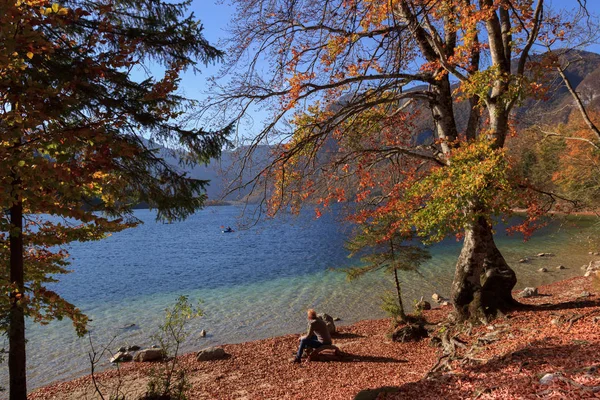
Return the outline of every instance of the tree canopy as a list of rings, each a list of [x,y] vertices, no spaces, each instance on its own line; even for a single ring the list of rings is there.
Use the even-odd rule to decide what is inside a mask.
[[[56,280],[56,274],[67,272],[68,254],[61,246],[73,241],[95,240],[138,223],[131,212],[133,206],[142,201],[157,209],[157,218],[172,220],[185,218],[203,205],[205,181],[190,179],[181,167],[187,163],[207,162],[212,157],[217,157],[227,142],[228,127],[212,132],[189,127],[184,114],[195,103],[178,94],[179,74],[188,69],[199,70],[199,62],[211,62],[223,54],[204,39],[200,22],[186,10],[189,2],[177,4],[148,0],[49,3],[39,0],[16,0],[0,4],[0,94],[2,101],[0,112],[0,157],[1,181],[0,255],[4,265],[0,286],[11,295],[0,300],[0,311],[9,334],[10,399],[26,399],[24,316],[45,324],[53,318],[71,317],[79,335],[85,333],[87,318],[76,308],[44,285]],[[161,145],[169,147],[182,158],[182,166],[170,165],[161,158],[157,148]],[[136,78],[135,69],[143,70],[149,62],[165,67],[163,76]]]
[[[264,183],[270,212],[317,203],[318,212],[333,202],[356,201],[361,207],[351,218],[359,223],[368,222],[390,213],[397,219],[389,228],[401,235],[413,231],[432,242],[454,233],[465,240],[457,265],[452,297],[459,318],[486,319],[491,313],[515,305],[511,292],[517,278],[493,243],[492,216],[509,212],[514,207],[529,208],[533,217],[539,215],[539,192],[520,177],[504,149],[507,139],[516,133],[511,114],[527,98],[541,98],[544,94],[544,71],[553,65],[530,56],[547,45],[558,45],[574,26],[549,12],[545,0],[414,0],[377,2],[362,0],[236,1],[237,15],[232,27],[228,69],[241,68],[246,72],[217,87],[211,108],[240,117],[253,105],[270,106],[272,114],[254,143],[278,141],[272,163],[247,184],[257,187]],[[530,224],[520,229],[529,234]]]

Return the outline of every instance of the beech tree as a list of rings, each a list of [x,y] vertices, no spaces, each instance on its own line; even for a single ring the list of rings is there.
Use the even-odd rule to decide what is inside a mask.
[[[353,201],[365,206],[351,218],[363,224],[392,211],[397,221],[390,228],[402,234],[415,230],[425,241],[435,241],[453,233],[464,240],[453,281],[452,298],[458,319],[486,320],[488,316],[517,304],[510,293],[518,280],[493,241],[493,216],[506,214],[515,206],[529,207],[533,216],[541,212],[531,188],[516,177],[503,147],[512,130],[511,113],[524,99],[544,94],[538,71],[548,66],[529,60],[537,41],[567,36],[570,26],[545,12],[545,0],[393,0],[382,2],[362,0],[236,0],[237,12],[230,31],[228,72],[235,68],[245,71],[217,86],[205,112],[213,110],[240,118],[251,108],[269,109],[273,113],[250,148],[262,143],[279,143],[270,166],[246,184],[265,191],[270,212],[317,203],[317,213],[332,202]],[[521,229],[527,233],[532,225],[525,224]],[[275,182],[274,188],[259,185]]]
[[[187,69],[197,69],[197,63],[215,60],[223,54],[202,38],[202,24],[186,11],[189,2],[174,4],[153,0],[144,0],[50,3],[43,0],[13,0],[0,4],[0,172],[0,205],[0,255],[3,265],[0,283],[3,293],[9,293],[0,302],[0,310],[9,343],[10,400],[27,399],[25,353],[25,316],[45,325],[53,319],[71,318],[78,334],[85,333],[87,319],[79,309],[45,287],[46,283],[56,281],[56,274],[67,273],[68,253],[61,247],[72,241],[98,240],[109,234],[139,224],[130,211],[135,204],[144,201],[157,211],[158,218],[183,219],[203,205],[205,181],[189,179],[180,167],[167,164],[157,153],[156,144],[167,145],[182,156],[182,162],[205,162],[219,155],[227,140],[228,128],[212,132],[187,127],[183,114],[193,103],[177,94],[180,73]],[[131,72],[135,68],[143,67],[150,61],[165,68],[162,78],[133,79]]]

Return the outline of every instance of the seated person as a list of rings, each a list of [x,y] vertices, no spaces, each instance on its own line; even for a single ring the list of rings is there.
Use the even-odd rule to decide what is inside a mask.
[[[303,352],[306,347],[317,348],[323,345],[331,345],[332,343],[330,334],[326,324],[323,320],[317,317],[315,310],[311,309],[307,310],[308,327],[307,334],[299,338],[300,343],[297,354],[293,361],[295,363],[300,363]]]

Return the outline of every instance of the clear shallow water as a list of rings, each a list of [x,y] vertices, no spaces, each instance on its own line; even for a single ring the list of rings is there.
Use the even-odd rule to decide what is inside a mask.
[[[210,207],[180,223],[164,224],[154,222],[154,214],[146,210],[136,211],[136,216],[146,222],[140,227],[121,232],[103,241],[92,243],[75,243],[70,249],[73,273],[65,276],[52,288],[82,309],[92,320],[89,326],[95,347],[108,344],[115,335],[112,350],[124,345],[152,346],[150,337],[162,319],[164,309],[173,304],[178,296],[184,294],[195,300],[202,299],[205,316],[191,323],[194,331],[183,351],[193,351],[210,345],[241,342],[302,331],[305,326],[304,311],[310,307],[341,317],[343,324],[384,316],[379,307],[381,292],[393,288],[387,277],[372,275],[351,283],[346,282],[344,274],[327,269],[352,265],[343,246],[349,230],[329,213],[315,221],[310,214],[297,219],[266,221],[246,230],[223,234],[220,226],[234,226],[241,209],[234,207]],[[599,251],[593,244],[600,230],[594,219],[574,218],[565,223],[555,223],[539,232],[526,244],[520,236],[508,237],[498,228],[497,243],[508,262],[516,270],[519,280],[518,287],[535,286],[582,274],[581,265],[591,261],[587,251]],[[77,338],[69,322],[63,321],[44,326],[27,325],[29,389],[89,373],[89,340]],[[421,268],[421,275],[409,273],[401,275],[405,304],[409,306],[422,296],[429,298],[434,291],[447,297],[460,244],[452,239],[431,247],[433,258]],[[535,256],[538,252],[553,252],[555,257],[535,258],[528,264],[518,264],[519,258]],[[0,384],[7,385],[7,367],[2,365]],[[207,338],[200,338],[197,332],[203,329],[208,331]],[[540,267],[548,267],[549,273],[536,272]],[[567,270],[555,270],[558,265],[565,265]]]

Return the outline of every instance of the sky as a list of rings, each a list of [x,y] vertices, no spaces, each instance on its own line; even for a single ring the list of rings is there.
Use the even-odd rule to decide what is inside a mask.
[[[226,29],[228,24],[234,14],[235,9],[230,3],[236,0],[193,0],[191,10],[204,26],[204,34],[206,39],[213,45],[218,45],[218,41],[228,36]],[[198,74],[186,73],[182,82],[183,94],[188,97],[198,99],[202,99],[206,90],[206,78],[218,72],[219,66],[215,66],[201,67],[202,73]],[[549,0],[553,9],[575,10],[578,6],[578,0]],[[589,11],[593,14],[600,16],[600,0],[580,0],[586,3]],[[589,47],[588,50],[600,53],[600,44],[596,44]]]

